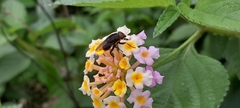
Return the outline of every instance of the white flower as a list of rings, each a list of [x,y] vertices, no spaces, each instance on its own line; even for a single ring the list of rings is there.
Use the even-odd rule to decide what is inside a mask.
[[[82,84],[81,88],[78,89],[81,90],[83,92],[84,96],[85,94],[90,95],[91,94],[90,89],[90,84],[88,83],[90,83],[89,79],[87,75],[84,75],[84,80]]]
[[[126,108],[125,104],[121,102],[120,101],[119,97],[114,96],[110,96],[108,97],[103,100],[105,104],[108,104],[106,108]]]
[[[135,35],[132,35],[127,37],[129,40],[121,40],[121,43],[125,43],[123,44],[118,44],[118,46],[123,53],[124,54],[127,56],[131,55],[133,53],[138,53],[139,51],[139,47],[137,47],[143,44],[143,42],[140,38]]]
[[[101,101],[103,100],[98,97],[94,95],[91,95],[91,99],[93,100],[92,105],[93,103],[94,108],[105,108],[105,106],[103,102]]]
[[[148,70],[145,72],[144,73],[144,68],[142,67],[137,67],[135,71],[134,71],[131,69],[130,68],[127,72],[126,78],[127,86],[132,87],[133,85],[138,89],[142,89],[144,84],[148,86],[150,86],[152,83],[152,78],[153,78],[152,74],[150,70]]]
[[[119,31],[123,33],[127,36],[128,36],[128,34],[132,31],[124,25],[124,26],[118,28],[117,31],[118,33]]]

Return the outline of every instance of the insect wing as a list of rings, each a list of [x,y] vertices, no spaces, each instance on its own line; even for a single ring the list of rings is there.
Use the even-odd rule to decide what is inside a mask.
[[[98,47],[94,50],[97,51],[103,50],[103,48],[104,40],[102,43],[98,45]]]
[[[114,33],[113,33],[107,36],[105,40],[96,48],[96,51],[102,50],[106,50],[105,51],[110,49],[110,48],[118,43],[119,43],[120,39],[124,38],[125,36],[122,32],[122,35],[120,32],[120,34],[116,32]]]

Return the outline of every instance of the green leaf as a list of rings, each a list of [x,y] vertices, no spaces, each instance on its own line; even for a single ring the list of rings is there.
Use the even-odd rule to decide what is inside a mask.
[[[22,56],[21,54],[15,52],[10,54],[9,54],[1,58],[0,59],[0,84],[1,84],[12,79],[13,78],[17,75],[19,74],[29,66],[31,62],[30,61],[30,60]]]
[[[4,56],[14,52],[15,51],[17,51],[15,49],[11,44],[7,43],[5,44],[1,46],[0,45],[0,50],[1,54],[0,52],[0,58]]]
[[[78,31],[73,31],[75,32],[71,32],[67,34],[65,35],[67,35],[66,38],[69,42],[75,46],[81,46],[85,45],[86,46],[90,43],[92,38],[91,39],[87,36],[85,36],[87,35],[83,33]]]
[[[46,33],[53,32],[54,30],[53,26],[52,26],[51,22],[50,22],[46,20],[50,20],[48,19],[44,20],[40,20],[37,22],[32,26],[34,31],[35,35],[40,36],[38,35],[42,35]],[[73,21],[68,19],[56,19],[55,18],[54,23],[57,28],[58,29],[69,28],[74,27],[76,26],[76,22]],[[28,36],[32,39],[36,39],[38,37],[33,36],[33,34],[31,34]]]
[[[200,0],[194,9],[189,8],[187,5],[183,3],[179,3],[178,8],[180,9],[179,10],[183,16],[185,18],[191,22],[192,22],[200,26],[206,27],[206,30],[213,32],[220,33],[228,34],[233,35],[239,35],[240,33],[240,19],[239,17],[240,13],[239,8],[240,10],[239,4],[240,6],[240,1],[238,0]]]
[[[192,0],[182,0],[180,1],[186,4],[186,5],[190,6],[192,2]]]
[[[34,1],[32,0],[18,0],[26,6],[26,7],[31,8],[35,6],[36,5]]]
[[[53,6],[48,6],[53,3],[52,0],[37,0],[38,2],[39,3],[43,6],[49,16],[53,19],[54,19],[54,11]],[[36,11],[39,18],[39,20],[44,20],[48,22],[50,22],[50,21],[44,12],[40,7],[41,6],[36,6]]]
[[[231,84],[226,96],[225,96],[224,100],[221,104],[220,108],[239,108],[240,104],[239,102],[240,98],[240,81],[237,77],[233,77],[235,78],[231,79]]]
[[[24,5],[20,2],[17,0],[5,0],[2,5],[3,9],[4,12],[8,14],[3,18],[3,19],[8,25],[16,29],[23,28],[25,27],[22,22],[26,22],[26,18],[27,12]]]
[[[0,100],[0,108],[2,108],[2,105]]]
[[[159,35],[165,30],[178,18],[180,14],[178,10],[177,10],[175,6],[169,5],[171,6],[167,7],[161,16],[160,16],[156,26],[153,33],[153,37],[155,37]]]
[[[52,88],[51,87],[60,83],[63,83],[63,79],[62,81],[61,77],[58,72],[60,70],[56,70],[59,69],[59,65],[56,69],[56,67],[50,60],[45,58],[46,57],[36,57],[36,60],[44,69],[45,70],[41,69],[41,71],[39,67],[38,69],[40,70],[36,70],[38,80],[43,84],[47,86],[48,88]],[[43,72],[44,71],[46,72]]]
[[[189,45],[182,51],[170,57],[164,61],[161,61],[170,54],[174,50],[161,49],[161,57],[160,61],[163,62],[155,69],[160,72],[164,77],[162,85],[158,85],[150,90],[152,94],[150,95],[154,98],[153,108],[211,108],[215,108],[219,107],[220,103],[221,103],[225,95],[229,85],[228,76],[223,66],[217,61],[211,58],[204,56],[198,54],[193,47],[193,45]]]
[[[57,40],[57,38],[55,34],[51,35],[49,35],[46,41],[45,43],[44,41],[44,47],[56,49],[54,50],[60,50],[60,46]],[[64,50],[65,51],[69,53],[71,53],[74,49],[73,45],[64,37],[60,37]]]
[[[194,25],[190,24],[184,24],[174,30],[170,36],[169,37],[167,41],[165,42],[168,43],[179,41],[185,39],[189,37],[193,34],[198,30],[198,27]]]
[[[225,62],[226,69],[227,69],[230,76],[237,74],[239,79],[240,79],[240,44],[240,38],[234,37],[226,37],[217,35],[209,34],[206,39],[205,42],[209,41],[208,42],[208,44],[204,46],[205,51],[204,53],[209,56],[214,57],[217,59],[222,59],[222,58],[226,59],[226,64]]]
[[[80,0],[58,0],[53,4],[56,5],[65,5],[82,6],[93,6],[107,8],[135,8],[152,7],[167,7],[169,5],[173,5],[175,4],[175,0],[148,0],[147,2],[144,0],[112,0]]]
[[[71,100],[66,92],[62,89],[55,89],[51,95],[50,97],[54,99],[54,97],[55,99],[57,95],[57,100],[53,103],[55,104],[50,105],[50,108],[74,108],[74,104],[72,100]]]
[[[34,63],[32,64],[35,65],[30,67],[32,68],[36,68],[32,70],[29,67],[25,72],[30,70],[31,72],[35,71],[35,73],[37,73],[38,80],[45,85],[49,87],[51,87],[53,85],[62,81],[60,78],[59,74],[56,69],[58,69],[54,64],[56,63],[50,60],[55,59],[55,56],[51,55],[52,58],[48,57],[46,59],[46,56],[43,56],[43,54],[30,45],[21,40],[18,40],[18,44],[19,44],[29,51],[30,52],[31,52],[36,55],[38,55],[33,58],[34,60],[35,58],[35,61],[40,65],[38,65]]]

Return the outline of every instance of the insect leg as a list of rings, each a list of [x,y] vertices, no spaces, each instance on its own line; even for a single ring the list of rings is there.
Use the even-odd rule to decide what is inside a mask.
[[[119,44],[125,44],[127,42],[119,42]]]
[[[116,46],[116,44],[114,44],[111,49],[110,52],[110,53],[113,58],[114,61],[114,54],[112,52]]]
[[[130,39],[124,38],[124,40],[128,40]]]

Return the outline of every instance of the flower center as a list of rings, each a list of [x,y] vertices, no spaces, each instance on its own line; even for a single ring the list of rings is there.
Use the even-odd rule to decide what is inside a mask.
[[[97,40],[96,44],[95,45],[94,50],[96,50],[99,45],[104,41],[102,40]],[[101,48],[97,50],[96,53],[98,55],[102,55],[104,52],[105,51]]]
[[[146,102],[146,98],[143,96],[137,96],[136,99],[139,104],[142,105]]]
[[[118,79],[119,80],[115,81],[112,87],[113,90],[117,90],[113,93],[115,93],[115,95],[122,97],[126,92],[126,83],[125,82]]]
[[[119,104],[113,101],[109,103],[109,108],[120,108]]]
[[[99,94],[99,91],[95,89],[94,92],[95,94]]]
[[[135,83],[141,83],[143,80],[143,76],[140,72],[137,72],[133,73],[133,74],[131,78],[131,80]]]
[[[96,106],[98,107],[96,108],[101,108],[101,104],[99,100],[95,98],[94,97],[93,102],[95,105]]]
[[[141,56],[144,58],[148,58],[149,56],[149,52],[147,51],[145,51],[141,53]]]
[[[126,42],[124,45],[124,49],[130,51],[134,50],[136,46],[136,44],[134,42],[130,41]]]
[[[94,45],[89,49],[89,53],[90,51],[91,53],[95,51],[96,45]]]
[[[99,89],[95,88],[93,88],[92,92],[94,93],[92,94],[96,94],[95,95],[100,97],[102,93]]]
[[[84,88],[87,92],[88,90],[88,85],[87,81],[84,80],[83,85]]]
[[[85,69],[88,69],[89,68],[91,63],[88,61],[87,61],[85,65]]]
[[[85,69],[90,72],[92,71],[92,69],[93,61],[91,60],[87,60],[86,64],[85,65]]]
[[[119,63],[119,65],[121,68],[126,70],[126,69],[130,68],[130,65],[128,61],[129,61],[127,57],[125,57],[121,59]]]

